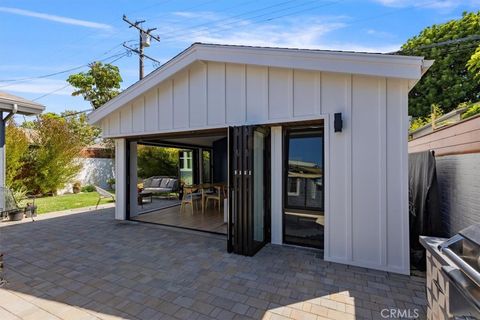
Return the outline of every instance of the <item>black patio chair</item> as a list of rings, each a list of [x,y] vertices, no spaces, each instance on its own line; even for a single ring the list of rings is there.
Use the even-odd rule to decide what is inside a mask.
[[[9,189],[5,187],[0,187],[0,216],[2,220],[8,217],[11,221],[15,221],[22,220],[24,216],[30,217],[33,222],[36,215],[36,211],[35,200],[36,199],[32,198],[32,204],[29,203],[25,206],[21,207],[13,195],[13,192]]]

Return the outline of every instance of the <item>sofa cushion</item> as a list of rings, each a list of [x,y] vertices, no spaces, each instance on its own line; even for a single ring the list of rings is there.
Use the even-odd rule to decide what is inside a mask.
[[[161,182],[159,187],[162,188],[166,188],[168,184],[168,182],[171,180],[168,178],[163,178]]]
[[[170,179],[170,180],[167,185],[166,187],[170,189],[174,189],[176,181],[176,179]]]
[[[154,178],[154,180],[153,178],[149,186],[150,187],[154,187],[152,188],[160,187],[160,186],[162,179],[158,178]]]

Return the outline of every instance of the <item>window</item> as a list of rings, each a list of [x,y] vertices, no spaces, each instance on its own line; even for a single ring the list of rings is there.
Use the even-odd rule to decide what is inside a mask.
[[[192,161],[193,151],[189,150],[182,150],[180,153],[179,162],[180,174],[180,178],[181,182],[187,185],[192,185],[193,183],[193,168]]]
[[[288,196],[299,196],[300,180],[296,178],[288,178],[288,188],[287,193],[288,191]]]
[[[203,183],[211,183],[212,181],[212,172],[211,168],[212,164],[211,158],[211,151],[209,150],[202,150],[202,177]]]
[[[323,130],[290,131],[287,135],[286,144],[288,173],[286,179],[287,187],[286,207],[305,210],[323,211],[324,202],[323,195]]]
[[[324,193],[323,189],[324,179],[324,147],[323,128],[294,129],[287,130],[285,141],[285,159],[284,163],[286,173],[284,178],[285,184],[283,231],[285,243],[288,243],[319,248],[323,248],[324,240]]]

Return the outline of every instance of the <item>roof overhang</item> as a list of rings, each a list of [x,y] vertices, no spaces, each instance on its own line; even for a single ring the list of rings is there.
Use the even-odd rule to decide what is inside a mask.
[[[29,116],[34,115],[40,114],[45,110],[45,106],[26,99],[9,94],[0,91],[0,112],[14,112],[17,114]]]
[[[300,49],[255,47],[209,44],[195,43],[141,80],[137,82],[98,109],[89,114],[89,124],[95,124],[119,108],[130,102],[196,61],[205,61],[254,65],[283,68],[287,68],[317,71],[367,75],[383,77],[407,79],[416,83],[434,62],[430,60],[426,60],[422,57],[380,54]]]

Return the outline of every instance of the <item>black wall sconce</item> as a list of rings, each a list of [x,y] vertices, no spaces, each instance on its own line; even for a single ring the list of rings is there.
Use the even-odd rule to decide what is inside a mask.
[[[334,113],[334,132],[342,132],[343,125],[342,114],[343,113]]]

